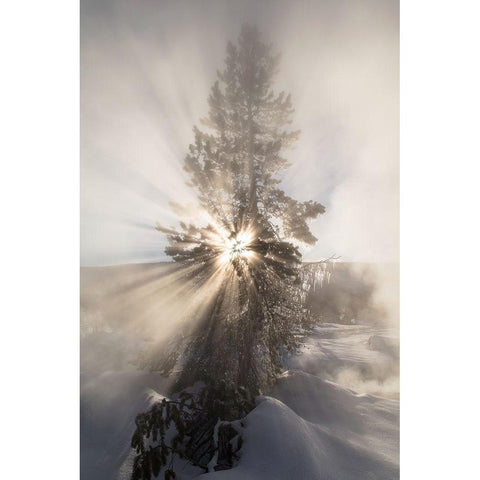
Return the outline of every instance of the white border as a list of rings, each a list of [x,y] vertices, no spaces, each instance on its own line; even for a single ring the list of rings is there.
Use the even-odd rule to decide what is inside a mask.
[[[2,226],[1,241],[1,296],[2,326],[0,351],[1,379],[1,424],[2,478],[27,477],[56,479],[79,478],[79,331],[78,326],[79,254],[79,6],[77,2],[57,0],[48,2],[11,2],[3,4],[0,17],[1,99],[0,104],[1,126],[1,175],[0,202]]]
[[[404,1],[401,6],[401,319],[401,479],[431,479],[474,478],[478,473],[477,461],[479,418],[478,395],[479,361],[476,353],[480,340],[477,272],[480,240],[478,224],[479,192],[479,88],[479,3],[472,1]]]

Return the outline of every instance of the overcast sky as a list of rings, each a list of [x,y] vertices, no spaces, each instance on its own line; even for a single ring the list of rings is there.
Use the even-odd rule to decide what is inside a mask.
[[[293,166],[286,171],[282,184],[287,193],[300,200],[315,199],[325,205],[328,212],[312,223],[312,231],[320,239],[314,248],[303,249],[306,259],[315,260],[335,253],[345,260],[391,262],[398,261],[398,153],[399,148],[398,101],[399,54],[398,47],[398,0],[263,1],[223,0],[81,0],[81,265],[98,265],[165,260],[165,238],[154,229],[155,221],[174,226],[176,220],[167,202],[191,203],[195,200],[185,183],[187,178],[182,170],[183,160],[193,136],[192,128],[207,112],[207,97],[217,69],[223,67],[226,42],[237,38],[242,22],[254,23],[282,57],[276,88],[291,93],[295,110],[293,127],[302,131],[297,147],[287,154]]]

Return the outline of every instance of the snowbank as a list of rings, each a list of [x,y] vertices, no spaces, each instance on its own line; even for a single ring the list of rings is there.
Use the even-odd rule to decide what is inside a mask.
[[[242,455],[237,466],[231,470],[208,473],[200,476],[187,466],[177,470],[179,480],[198,478],[225,480],[392,480],[399,477],[399,401],[368,394],[373,391],[381,393],[398,392],[397,361],[392,356],[370,348],[368,339],[375,335],[391,338],[385,332],[363,327],[330,324],[317,327],[298,355],[285,358],[288,371],[284,373],[268,396],[260,397],[257,407],[246,417]],[[125,342],[106,340],[112,334],[103,334],[82,343],[81,414],[82,429],[81,450],[82,480],[130,480],[132,455],[130,445],[136,414],[146,410],[156,396],[166,392],[171,381],[158,374],[136,371],[125,358],[119,362],[117,347],[124,353]]]
[[[263,396],[258,405],[246,418],[245,442],[239,466],[231,470],[206,474],[200,478],[223,480],[350,480],[371,479],[386,480],[398,478],[398,431],[395,425],[396,405],[366,396],[362,397],[318,379],[314,380],[302,374],[292,374],[292,383],[288,380],[280,386],[280,390],[307,386],[303,399],[296,393],[288,399],[295,405],[297,412],[278,399]],[[321,391],[327,395],[328,407],[319,408],[320,393],[308,401],[312,385],[317,386],[322,385]],[[365,421],[361,421],[361,416],[370,410],[371,404],[379,402]],[[369,430],[368,423],[373,420],[380,422]],[[330,415],[328,410],[336,401],[337,405]],[[382,430],[386,437],[375,437]],[[389,443],[388,448],[381,448],[384,442]],[[304,413],[310,420],[297,413]],[[353,425],[354,433],[349,427]]]

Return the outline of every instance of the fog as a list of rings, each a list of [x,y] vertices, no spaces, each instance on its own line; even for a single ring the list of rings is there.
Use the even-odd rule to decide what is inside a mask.
[[[178,222],[168,202],[194,205],[196,199],[185,183],[187,179],[182,169],[183,159],[193,137],[192,128],[207,112],[207,97],[218,68],[222,68],[227,40],[236,40],[243,22],[254,23],[282,57],[276,88],[290,92],[296,110],[293,127],[302,130],[299,142],[287,155],[293,166],[286,171],[282,184],[287,193],[300,200],[315,199],[325,205],[328,212],[312,223],[312,231],[320,239],[316,246],[302,249],[306,259],[315,260],[335,253],[350,261],[397,262],[398,258],[398,9],[396,1],[317,1],[313,2],[265,1],[83,1],[81,5],[81,261],[83,265],[100,265],[167,260],[164,253],[165,239],[154,228],[156,220],[167,226]]]

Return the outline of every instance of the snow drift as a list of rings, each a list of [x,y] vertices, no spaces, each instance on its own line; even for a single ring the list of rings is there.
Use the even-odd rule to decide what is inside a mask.
[[[371,327],[325,324],[317,327],[298,354],[284,359],[288,369],[279,379],[274,389],[258,399],[257,407],[244,418],[244,441],[241,458],[237,466],[230,470],[202,474],[200,478],[226,480],[382,480],[397,479],[399,475],[399,429],[398,374],[391,355],[372,349],[368,340],[374,335],[380,336],[390,345],[396,340]],[[84,367],[81,384],[82,457],[82,480],[126,480],[130,478],[132,455],[130,451],[130,442],[136,414],[147,409],[156,397],[167,391],[170,381],[160,375],[136,371],[129,363],[126,356],[120,366],[114,351],[125,344],[120,337],[110,343],[105,340],[113,334],[101,334],[105,336],[94,351],[92,337],[84,349]],[[198,477],[200,471],[187,466],[178,469],[179,479],[184,480]],[[355,378],[355,389],[351,388],[353,378],[345,373],[362,370],[366,373]],[[373,386],[392,398],[385,398],[368,394]],[[107,371],[91,368],[92,364],[100,365],[102,357],[107,363]]]

